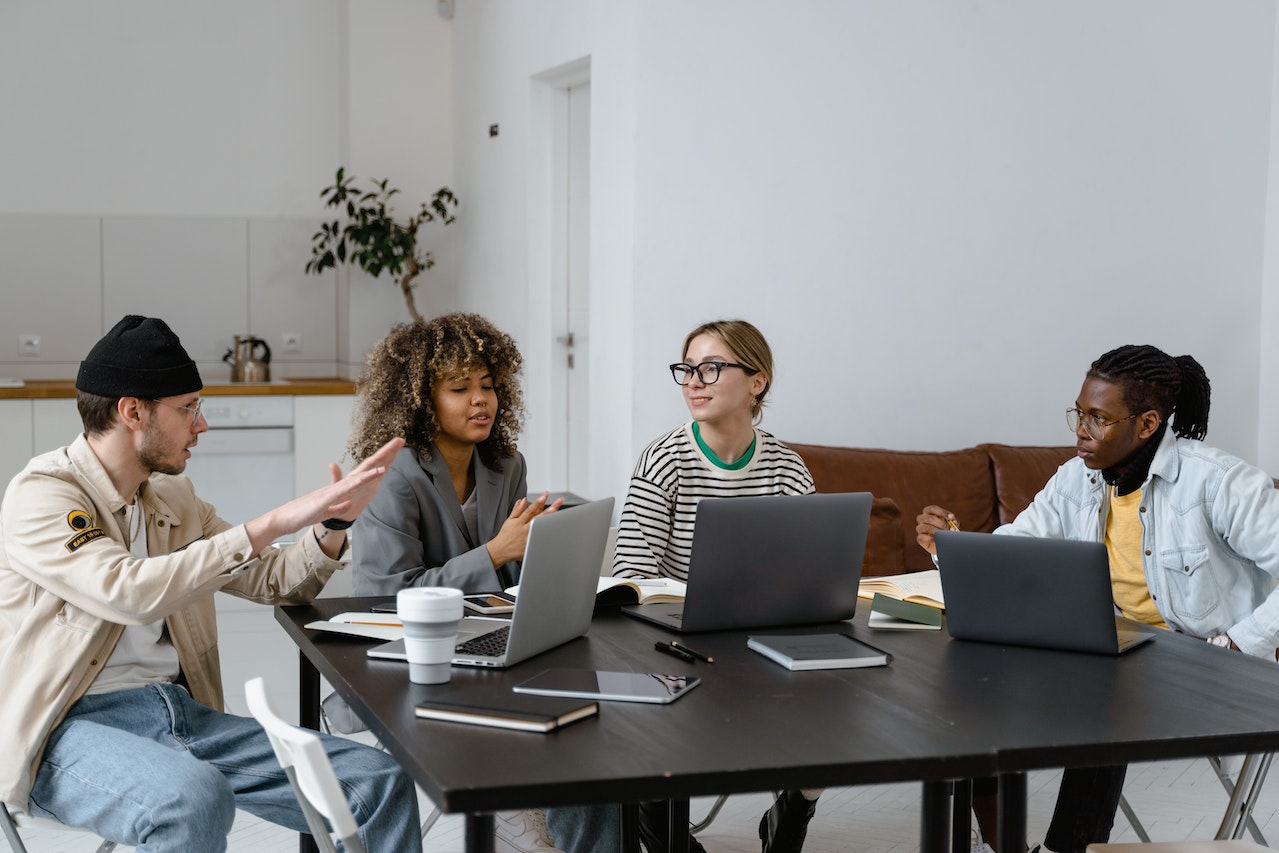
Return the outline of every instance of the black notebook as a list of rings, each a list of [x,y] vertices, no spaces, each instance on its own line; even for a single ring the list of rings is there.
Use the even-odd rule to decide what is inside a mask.
[[[598,702],[564,698],[519,694],[506,689],[487,687],[470,687],[449,692],[416,705],[416,715],[422,718],[527,731],[548,732],[582,719],[598,715]]]
[[[748,638],[748,647],[790,670],[806,670],[866,667],[886,665],[891,659],[891,655],[845,633],[819,633],[796,635],[768,635],[752,636]]]

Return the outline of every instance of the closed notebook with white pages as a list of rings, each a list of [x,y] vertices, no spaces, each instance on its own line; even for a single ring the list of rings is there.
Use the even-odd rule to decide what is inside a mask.
[[[873,598],[867,624],[870,628],[878,630],[941,630],[942,611],[927,605],[901,600],[877,592]]]
[[[762,635],[749,637],[747,647],[792,671],[868,667],[887,665],[891,660],[891,655],[848,634],[829,632],[825,633],[790,635]]]
[[[415,714],[420,718],[525,731],[549,732],[576,721],[598,715],[598,702],[576,699],[529,695],[486,685],[452,690],[415,705]]]

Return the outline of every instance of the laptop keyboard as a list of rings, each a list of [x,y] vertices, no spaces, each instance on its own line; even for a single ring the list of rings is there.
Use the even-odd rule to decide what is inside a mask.
[[[505,626],[467,641],[456,646],[455,653],[466,655],[491,656],[499,656],[505,652],[509,635],[510,626]]]

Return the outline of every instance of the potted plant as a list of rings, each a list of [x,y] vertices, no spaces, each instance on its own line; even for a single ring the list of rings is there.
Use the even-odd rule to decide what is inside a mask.
[[[356,176],[346,176],[344,168],[337,169],[334,183],[320,192],[326,206],[345,213],[345,221],[337,219],[325,223],[313,236],[312,256],[306,267],[306,272],[318,274],[343,263],[354,263],[374,277],[388,272],[399,286],[410,314],[415,322],[424,322],[415,305],[414,290],[417,277],[436,263],[431,252],[418,248],[418,231],[421,226],[438,220],[444,227],[456,221],[450,208],[456,209],[459,202],[453,192],[446,187],[438,189],[430,200],[422,203],[419,211],[402,222],[395,218],[391,203],[400,190],[388,186],[388,180],[370,181],[371,187],[359,188]]]

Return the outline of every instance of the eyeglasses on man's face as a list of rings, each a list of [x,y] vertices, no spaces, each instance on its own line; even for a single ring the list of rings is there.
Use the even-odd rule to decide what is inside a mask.
[[[152,399],[152,402],[159,403],[168,407],[184,411],[191,415],[190,424],[193,426],[200,417],[202,413],[203,398],[195,400],[194,406],[183,406],[158,399]]]
[[[1077,433],[1080,425],[1082,424],[1087,435],[1094,440],[1099,440],[1103,437],[1105,429],[1112,425],[1139,417],[1141,413],[1136,413],[1128,416],[1107,421],[1100,416],[1085,412],[1075,407],[1071,407],[1066,410],[1066,421],[1069,428],[1072,432]]]
[[[684,362],[669,365],[673,377],[676,383],[682,386],[689,384],[694,374],[696,374],[700,382],[707,385],[714,384],[719,378],[723,368],[736,368],[744,370],[750,375],[758,372],[743,364],[720,361],[705,361],[693,366]]]

